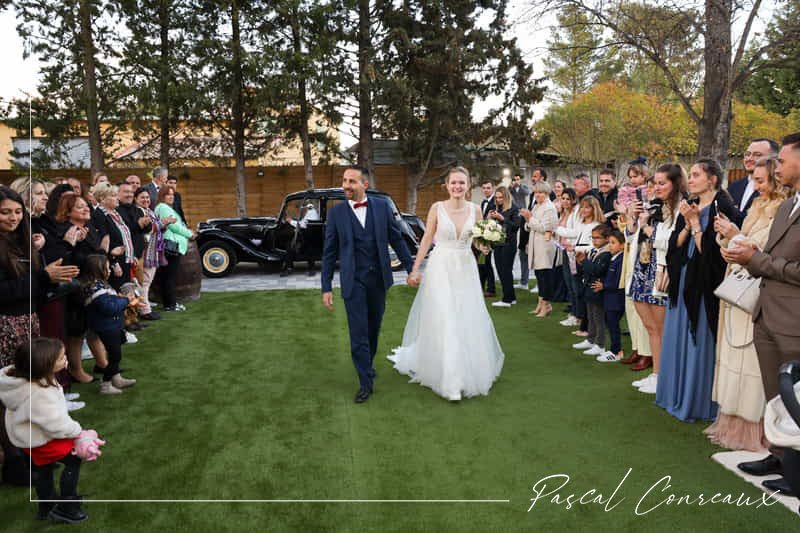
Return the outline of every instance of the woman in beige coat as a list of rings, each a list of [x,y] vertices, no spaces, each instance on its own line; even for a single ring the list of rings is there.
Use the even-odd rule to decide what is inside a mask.
[[[765,446],[762,418],[765,405],[764,391],[755,347],[753,343],[753,324],[751,315],[739,308],[721,301],[717,343],[717,353],[712,397],[719,405],[717,419],[705,432],[713,443],[729,449],[738,450],[761,451]],[[775,159],[762,159],[757,163],[753,173],[754,189],[760,195],[753,203],[740,231],[732,222],[718,218],[715,222],[715,228],[720,246],[727,246],[732,239],[742,239],[763,249],[768,239],[769,231],[778,208],[787,196],[785,189],[776,179],[774,172]],[[743,267],[736,265],[728,265],[728,274]]]
[[[529,267],[534,270],[539,292],[539,299],[537,308],[530,312],[540,318],[549,315],[552,310],[551,300],[554,287],[554,278],[555,272],[553,268],[557,250],[553,238],[554,232],[558,225],[558,216],[556,207],[549,199],[551,188],[546,182],[537,182],[533,187],[533,191],[535,202],[531,210],[521,210],[520,214],[526,219],[525,228],[531,232],[527,248]]]

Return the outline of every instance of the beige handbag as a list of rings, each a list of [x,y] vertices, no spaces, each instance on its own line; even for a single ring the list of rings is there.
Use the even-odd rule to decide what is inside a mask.
[[[726,276],[721,284],[715,289],[714,293],[719,299],[739,308],[752,315],[759,297],[761,278],[754,277],[744,268],[739,268]]]

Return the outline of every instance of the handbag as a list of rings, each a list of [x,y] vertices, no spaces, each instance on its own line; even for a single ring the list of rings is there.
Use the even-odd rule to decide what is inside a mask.
[[[715,296],[731,305],[735,306],[752,315],[759,297],[761,278],[754,278],[745,268],[741,268],[727,275],[719,286],[714,291]]]
[[[169,255],[175,256],[180,254],[179,249],[178,243],[175,241],[167,239],[164,239],[164,254]]]

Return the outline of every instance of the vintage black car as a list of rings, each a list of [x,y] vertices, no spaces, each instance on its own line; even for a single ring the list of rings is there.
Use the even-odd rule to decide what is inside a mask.
[[[333,205],[345,201],[344,193],[341,188],[314,189],[292,193],[286,196],[277,217],[252,217],[211,219],[198,225],[197,242],[201,257],[204,274],[209,277],[223,277],[229,274],[238,262],[256,262],[263,265],[284,263],[288,259],[295,261],[320,261],[322,253],[327,212]],[[391,204],[404,237],[412,255],[416,254],[419,240],[425,229],[424,223],[414,215],[401,213],[390,196],[380,191],[368,190],[367,196],[383,198]],[[401,266],[390,248],[394,269]]]

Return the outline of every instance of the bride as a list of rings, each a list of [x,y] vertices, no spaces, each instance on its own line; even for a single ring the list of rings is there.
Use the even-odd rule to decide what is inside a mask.
[[[504,356],[483,299],[476,262],[471,249],[471,231],[475,221],[481,218],[480,207],[466,201],[465,195],[470,182],[468,171],[460,166],[450,170],[446,182],[449,200],[434,203],[429,212],[426,230],[421,242],[409,281],[411,287],[420,284],[419,268],[435,237],[436,245],[428,261],[425,274],[409,314],[401,346],[388,357],[400,373],[410,376],[412,383],[419,383],[430,388],[445,399],[455,400],[480,394],[486,395],[502,369]]]

